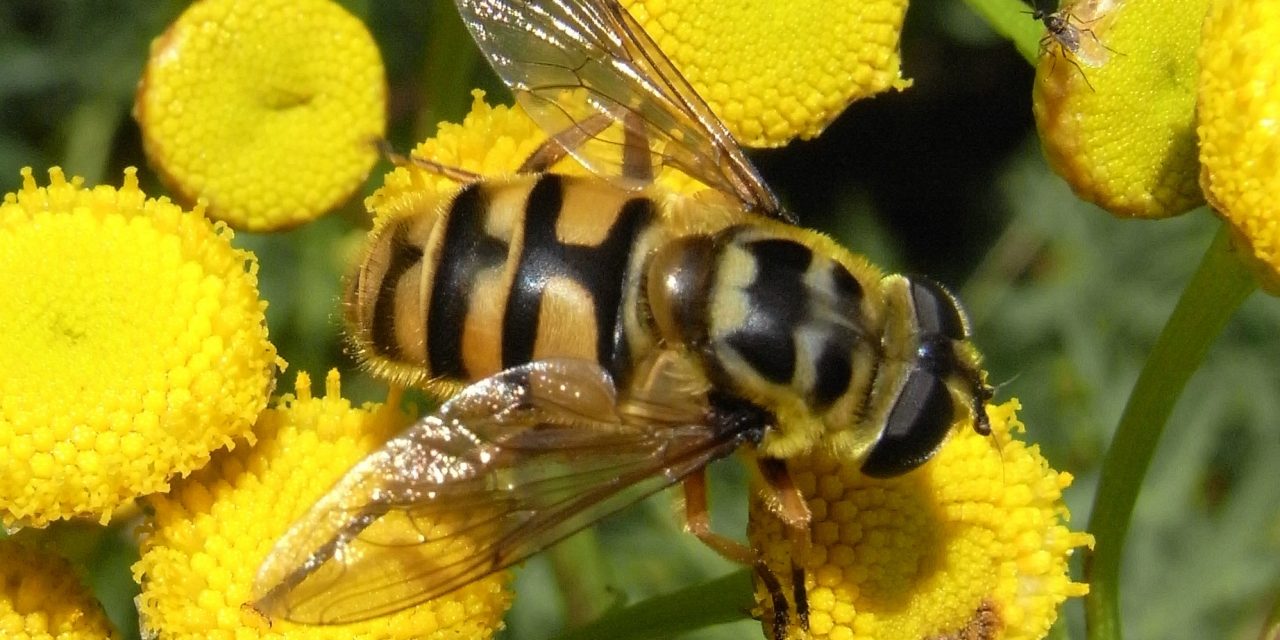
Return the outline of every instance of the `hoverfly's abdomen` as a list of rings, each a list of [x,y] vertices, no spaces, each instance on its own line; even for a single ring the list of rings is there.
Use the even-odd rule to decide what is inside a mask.
[[[654,217],[653,201],[597,181],[544,174],[469,184],[439,210],[412,214],[388,223],[376,236],[347,293],[347,313],[353,340],[363,362],[409,385],[432,379],[471,381],[541,358],[572,357],[596,361],[615,374],[629,365],[629,347],[622,312],[638,278],[639,246]]]

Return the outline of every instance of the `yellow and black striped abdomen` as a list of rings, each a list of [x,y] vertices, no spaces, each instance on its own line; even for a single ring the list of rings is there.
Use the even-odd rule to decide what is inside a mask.
[[[577,357],[597,361],[617,376],[629,366],[630,345],[622,316],[637,303],[627,295],[635,290],[645,247],[656,218],[653,200],[596,180],[544,174],[478,182],[465,186],[450,201],[387,223],[376,235],[347,292],[347,312],[352,338],[362,360],[385,375],[409,385],[431,380],[465,382],[491,375],[505,368],[548,357]]]

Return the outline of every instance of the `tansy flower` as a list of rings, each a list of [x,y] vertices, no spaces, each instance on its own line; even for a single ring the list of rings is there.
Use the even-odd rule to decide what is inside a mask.
[[[1195,133],[1195,51],[1201,22],[1209,0],[1079,0],[1063,3],[1061,11],[1079,44],[1074,52],[1057,41],[1049,40],[1039,60],[1033,92],[1034,112],[1044,151],[1052,169],[1065,179],[1079,197],[1121,217],[1162,218],[1183,213],[1204,203],[1197,181],[1198,168]]]
[[[122,187],[86,187],[53,168],[48,187],[38,187],[30,169],[23,169],[23,187],[0,203],[0,372],[0,520],[5,526],[42,525],[57,519],[88,515],[107,522],[113,511],[136,497],[168,488],[170,477],[202,467],[211,451],[250,437],[249,430],[271,392],[278,358],[266,335],[264,304],[257,295],[257,264],[251,253],[231,248],[231,231],[204,218],[202,206],[189,213],[165,199],[149,199],[139,189],[134,169],[127,169]]]
[[[1243,257],[1252,264],[1263,286],[1274,294],[1280,293],[1280,126],[1280,85],[1275,81],[1280,71],[1280,5],[1267,0],[1214,0],[1204,22],[1203,39],[1199,52],[1200,71],[1198,113],[1201,169],[1200,179],[1208,200],[1233,229]]]
[[[909,474],[894,479],[875,479],[862,474],[857,460],[841,461],[822,451],[788,461],[793,478],[806,497],[813,516],[810,551],[797,559],[806,577],[810,615],[808,638],[906,640],[929,638],[1036,639],[1046,636],[1064,599],[1085,595],[1088,586],[1070,581],[1066,562],[1073,549],[1093,543],[1090,535],[1069,531],[1060,492],[1071,483],[1071,475],[1051,470],[1036,448],[1011,437],[1024,427],[1015,417],[1016,401],[988,408],[993,434],[985,437],[963,426],[932,460]],[[752,506],[749,536],[775,573],[787,584],[793,555],[781,525],[757,500]],[[762,607],[768,602],[764,589],[757,587]],[[790,638],[807,637],[793,627]],[[766,633],[773,622],[766,608]]]
[[[15,639],[99,640],[119,637],[111,626],[100,604],[87,590],[68,562],[58,555],[9,539],[0,540],[0,637]]]
[[[434,600],[391,614],[352,624],[333,626],[307,626],[283,620],[265,620],[247,606],[259,567],[282,535],[351,467],[412,421],[394,405],[354,407],[342,397],[336,370],[326,378],[326,396],[311,397],[309,375],[298,374],[295,395],[285,395],[275,408],[264,411],[256,427],[257,444],[218,455],[207,467],[176,484],[172,492],[147,499],[149,515],[142,531],[141,558],[133,570],[143,589],[138,601],[142,630],[162,638],[483,638],[497,630],[510,601],[506,572],[497,573]]]
[[[901,77],[899,41],[907,0],[814,0],[746,3],[711,0],[621,0],[625,6],[742,144],[750,146],[780,146],[795,138],[815,138],[852,100],[911,85]]]
[[[257,231],[287,228],[313,219],[344,202],[361,184],[377,158],[375,143],[384,136],[386,91],[383,67],[376,45],[363,23],[330,0],[201,0],[191,5],[155,42],[136,98],[135,115],[142,129],[147,155],[168,186],[186,199],[206,198],[210,215],[238,228]]]

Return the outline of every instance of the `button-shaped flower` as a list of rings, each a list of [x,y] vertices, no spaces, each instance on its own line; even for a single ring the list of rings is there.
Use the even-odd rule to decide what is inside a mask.
[[[187,200],[207,199],[210,215],[237,228],[258,231],[285,228],[309,221],[341,204],[359,188],[377,158],[375,143],[385,134],[386,87],[379,49],[363,23],[330,0],[201,0],[191,5],[156,41],[136,98],[135,116],[141,126],[147,155],[168,186]]]
[[[1198,116],[1202,170],[1200,178],[1208,200],[1234,231],[1243,257],[1250,262],[1264,287],[1274,294],[1280,293],[1280,82],[1280,5],[1264,0],[1213,1],[1205,22],[1199,57],[1200,64]]]
[[[1071,483],[1071,475],[1052,470],[1036,448],[1013,437],[1024,428],[1015,416],[1016,401],[988,408],[993,434],[985,437],[962,425],[932,460],[909,474],[893,479],[874,479],[862,474],[857,460],[841,460],[823,452],[788,460],[789,467],[813,514],[808,555],[793,550],[779,521],[758,502],[753,504],[749,535],[777,577],[790,577],[793,553],[805,574],[811,622],[807,636],[794,626],[789,637],[887,640],[933,638],[1032,639],[1045,637],[1064,599],[1085,595],[1088,588],[1067,576],[1067,560],[1075,548],[1092,544],[1090,535],[1069,531],[1061,491]],[[769,607],[768,595],[758,586],[762,607]],[[773,622],[766,608],[766,631]]]
[[[138,601],[143,630],[163,638],[486,638],[499,627],[510,600],[505,572],[494,574],[434,600],[391,614],[352,624],[325,626],[298,625],[285,620],[266,620],[248,607],[258,569],[279,539],[344,473],[408,424],[411,418],[390,404],[355,407],[342,397],[337,371],[326,378],[326,396],[311,397],[309,375],[298,374],[295,394],[284,396],[276,407],[264,411],[255,429],[256,445],[220,454],[205,468],[175,484],[173,491],[147,499],[149,515],[142,531],[141,559],[133,569],[143,588]]]
[[[1053,170],[1064,178],[1079,197],[1121,217],[1160,218],[1180,214],[1204,203],[1197,182],[1195,123],[1196,46],[1201,22],[1208,0],[1165,0],[1154,2],[1111,0],[1082,0],[1064,3],[1058,15],[1065,20],[1066,34],[1047,40],[1038,65],[1033,94],[1035,117],[1046,156]]]
[[[249,430],[272,390],[278,358],[267,336],[254,256],[231,246],[231,231],[204,218],[202,206],[188,212],[165,199],[149,199],[139,189],[134,169],[126,170],[122,187],[87,188],[54,167],[47,187],[38,186],[30,169],[24,169],[22,190],[6,195],[0,207],[0,422],[0,520],[6,526],[43,525],[54,519],[87,516],[107,521],[113,511],[139,496],[167,489],[171,477],[202,467],[213,450],[249,438]]]
[[[622,2],[744,146],[778,147],[797,137],[814,138],[852,101],[891,89],[904,89],[911,83],[901,77],[899,41],[907,0],[815,0],[749,3],[708,0],[624,0]]]

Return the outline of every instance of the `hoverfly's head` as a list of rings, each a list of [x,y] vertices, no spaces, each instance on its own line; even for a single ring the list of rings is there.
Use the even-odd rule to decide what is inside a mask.
[[[886,351],[873,395],[882,429],[863,462],[862,471],[870,476],[885,477],[906,473],[928,460],[941,445],[958,419],[971,418],[974,430],[983,435],[989,434],[991,429],[984,405],[994,394],[981,367],[980,358],[971,342],[967,318],[957,299],[941,285],[923,277],[888,276],[884,281],[889,316],[883,342]]]

